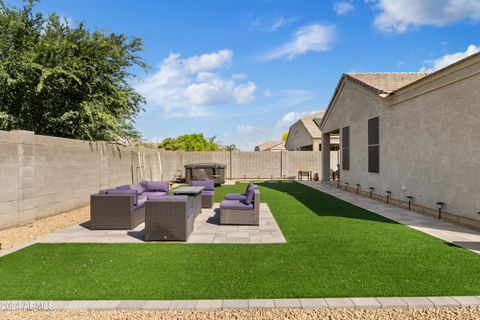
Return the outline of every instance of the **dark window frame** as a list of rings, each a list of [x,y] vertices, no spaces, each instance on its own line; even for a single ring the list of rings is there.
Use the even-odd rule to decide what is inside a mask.
[[[368,119],[368,173],[380,173],[380,135],[379,120],[379,116]]]
[[[342,128],[342,137],[341,135],[342,141],[341,145],[342,153],[341,155],[342,159],[341,158],[342,165],[342,170],[346,170],[346,171],[350,170],[350,143],[349,126]]]

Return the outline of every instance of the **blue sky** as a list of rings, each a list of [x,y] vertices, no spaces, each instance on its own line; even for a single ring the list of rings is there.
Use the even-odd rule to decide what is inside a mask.
[[[218,135],[218,140],[226,144],[235,144],[243,150],[252,150],[256,143],[272,139],[278,139],[291,123],[306,113],[325,110],[342,72],[432,71],[478,50],[480,30],[480,0],[352,0],[326,1],[224,0],[184,1],[84,0],[80,1],[43,0],[38,9],[45,12],[56,12],[73,21],[85,21],[87,25],[143,38],[145,47],[144,58],[151,67],[147,74],[139,73],[144,81],[134,85],[147,99],[146,111],[138,117],[137,128],[147,140],[158,140],[187,133],[201,132],[208,136]]]

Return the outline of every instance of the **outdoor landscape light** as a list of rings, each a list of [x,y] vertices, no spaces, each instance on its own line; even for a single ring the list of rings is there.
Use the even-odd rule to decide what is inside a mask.
[[[387,190],[386,192],[385,190],[386,200],[387,205],[389,202],[389,196],[391,195],[391,191]]]
[[[440,202],[435,203],[437,204],[438,208],[438,219],[441,219],[442,209],[445,204],[446,203]]]
[[[345,191],[349,191],[348,190],[349,183],[347,182],[345,182]]]
[[[412,196],[406,196],[406,197],[408,200],[408,210],[411,210],[411,202],[414,197]]]
[[[372,198],[373,191],[376,189],[373,187],[369,187],[370,193],[369,197]]]
[[[356,191],[357,196],[359,193],[360,184],[356,184],[356,188],[357,186]]]

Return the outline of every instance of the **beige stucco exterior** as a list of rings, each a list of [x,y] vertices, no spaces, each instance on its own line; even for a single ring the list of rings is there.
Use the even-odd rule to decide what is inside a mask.
[[[288,151],[320,151],[321,138],[319,137],[316,138],[311,136],[311,135],[307,130],[301,120],[299,120],[290,127],[288,136],[286,141],[285,146]]]
[[[350,126],[350,170],[341,170],[342,183],[348,182],[351,187],[359,183],[362,191],[374,186],[376,194],[383,195],[386,190],[392,191],[391,197],[402,200],[408,195],[413,196],[415,204],[436,210],[438,202],[445,202],[444,210],[461,218],[461,222],[477,224],[480,218],[480,54],[470,58],[435,73],[398,90],[385,98],[343,76],[320,127],[322,132],[326,133]],[[368,173],[367,132],[368,119],[377,116],[380,120],[380,173]]]

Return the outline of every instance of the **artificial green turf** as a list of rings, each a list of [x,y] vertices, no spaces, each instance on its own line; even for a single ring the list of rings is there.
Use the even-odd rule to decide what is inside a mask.
[[[480,295],[480,256],[394,222],[320,192],[296,183],[265,183],[260,186],[262,202],[267,202],[287,240],[287,244],[260,244],[256,245],[214,244],[38,244],[0,258],[0,299],[198,299],[308,297],[405,296]],[[225,186],[216,190],[216,202],[220,201],[225,193],[244,191],[244,183],[233,186]]]

